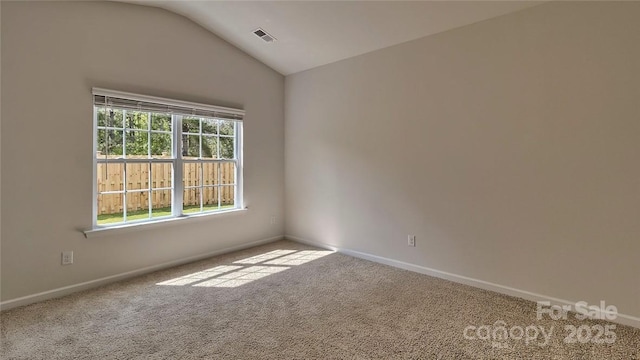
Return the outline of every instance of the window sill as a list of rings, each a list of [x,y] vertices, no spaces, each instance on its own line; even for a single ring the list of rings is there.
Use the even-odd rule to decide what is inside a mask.
[[[215,217],[244,214],[248,211],[248,207],[241,209],[235,209],[217,212],[200,214],[186,215],[179,217],[169,218],[152,221],[136,223],[111,226],[105,226],[83,231],[85,238],[93,238],[133,232],[135,231],[153,229],[172,225],[177,223],[181,224],[187,222],[191,222],[198,221]]]

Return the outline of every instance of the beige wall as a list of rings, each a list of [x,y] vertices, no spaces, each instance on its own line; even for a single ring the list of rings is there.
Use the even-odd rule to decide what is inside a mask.
[[[2,157],[1,154],[2,145],[1,137],[2,139],[1,132],[1,123],[2,113],[1,108],[2,108],[1,104],[2,96],[1,85],[0,87],[0,204],[2,203],[1,196],[2,193],[1,188],[2,188],[1,183],[2,176],[1,173],[1,161]],[[2,273],[1,268],[2,248],[1,250],[2,238],[2,227],[1,204],[0,207],[0,280]],[[1,70],[1,41],[2,15],[1,17],[2,11],[1,12],[2,7],[0,3],[0,85],[2,81],[1,76],[2,71]],[[0,286],[0,300],[2,295],[1,283]]]
[[[605,300],[627,315],[640,316],[640,20],[640,2],[582,3],[552,3],[403,44],[286,77],[285,90],[286,234],[563,299],[593,303]],[[407,234],[417,235],[417,248],[407,247]]]
[[[75,2],[2,2],[2,8],[2,194],[2,301],[217,250],[283,234],[283,94],[284,80],[282,76],[187,19],[163,10],[119,3]],[[92,99],[90,91],[94,86],[219,105],[243,107],[247,113],[245,120],[245,200],[250,209],[243,215],[221,217],[156,229],[86,240],[79,230],[92,227]],[[75,262],[72,266],[60,266],[61,250],[74,250]],[[278,224],[270,225],[271,215],[278,216]]]

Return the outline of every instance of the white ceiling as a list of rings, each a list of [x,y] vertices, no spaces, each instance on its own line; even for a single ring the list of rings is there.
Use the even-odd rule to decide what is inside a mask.
[[[158,1],[124,0],[145,5],[160,7],[186,16],[281,73],[287,75],[422,37],[527,8],[542,3],[538,1],[192,1],[186,0]],[[266,43],[251,33],[259,26],[279,40],[272,43]]]

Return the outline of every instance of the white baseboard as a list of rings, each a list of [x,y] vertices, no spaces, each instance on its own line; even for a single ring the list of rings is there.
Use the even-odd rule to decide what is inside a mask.
[[[285,237],[281,235],[256,241],[249,242],[203,254],[180,259],[138,269],[77,284],[67,286],[13,299],[2,302],[0,302],[0,311],[22,306],[41,301],[62,296],[100,286],[164,269],[228,253],[281,240]]]
[[[320,242],[289,235],[284,235],[285,239],[305,244],[335,251],[351,256],[407,270],[475,287],[491,291],[536,302],[539,301],[547,301],[552,305],[565,305],[574,306],[577,301],[570,301],[514,288],[493,283],[460,275],[450,273],[422,266],[400,261],[383,257],[348,249],[333,246]],[[633,327],[640,328],[640,317],[617,313],[617,319],[611,321],[616,323]]]

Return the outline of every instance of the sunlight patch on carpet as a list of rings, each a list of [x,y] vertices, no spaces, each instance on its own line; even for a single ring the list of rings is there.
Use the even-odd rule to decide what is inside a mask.
[[[186,285],[212,278],[225,273],[242,268],[242,266],[235,266],[226,265],[222,266],[219,266],[209,269],[191,274],[159,283],[155,285],[177,285],[179,286]]]
[[[217,287],[226,288],[237,287],[279,272],[290,269],[293,266],[301,265],[323,257],[333,253],[333,251],[325,251],[307,250],[301,251],[280,249],[261,254],[233,262],[234,265],[224,265],[205,270],[157,283],[156,285],[169,286],[184,286],[188,285],[196,287]]]
[[[304,251],[299,251],[293,254],[287,255],[267,262],[264,264],[271,265],[300,265],[319,258],[323,257],[332,253],[332,251],[320,251],[306,250]]]
[[[296,250],[275,250],[270,252],[269,252],[251,257],[233,262],[235,264],[255,264],[276,258],[296,252]]]
[[[289,269],[288,267],[251,266],[251,267],[235,271],[231,273],[225,274],[209,280],[195,284],[196,287],[236,287],[270,275],[276,273]]]

